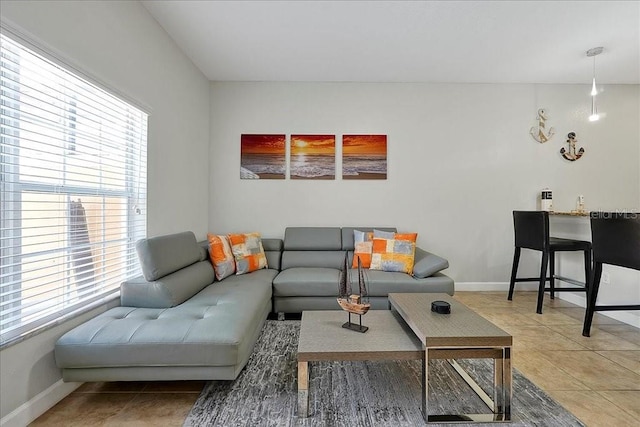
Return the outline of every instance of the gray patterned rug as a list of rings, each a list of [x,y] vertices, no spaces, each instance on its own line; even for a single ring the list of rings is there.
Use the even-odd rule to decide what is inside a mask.
[[[420,412],[421,390],[421,361],[359,362],[319,362],[311,364],[310,399],[311,417],[304,419],[297,418],[297,371],[296,354],[300,322],[268,320],[246,367],[235,381],[214,381],[207,383],[187,417],[183,426],[395,426],[425,426]],[[517,371],[513,371],[512,423],[505,425],[518,426],[584,426],[581,422]],[[486,406],[450,366],[443,360],[430,361],[429,374],[429,399],[431,414],[457,413],[491,413]],[[458,360],[485,391],[491,395],[493,370],[491,360]]]

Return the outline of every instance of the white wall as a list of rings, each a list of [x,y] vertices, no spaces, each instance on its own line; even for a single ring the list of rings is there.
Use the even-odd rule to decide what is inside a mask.
[[[208,211],[209,83],[199,70],[193,65],[150,15],[138,2],[124,1],[83,2],[79,1],[24,1],[16,2],[3,0],[0,10],[2,21],[17,29],[77,67],[149,109],[148,162],[148,235],[156,235],[192,229],[198,238],[204,238],[207,230]],[[0,352],[1,373],[0,384],[1,407],[0,416],[5,416],[59,380],[60,374],[54,363],[52,349],[56,338],[79,322],[75,319]]]
[[[391,225],[405,231],[418,231],[418,245],[448,258],[451,266],[446,272],[458,282],[508,283],[513,251],[512,209],[537,209],[536,199],[542,187],[552,188],[556,209],[575,210],[575,198],[583,193],[588,209],[640,209],[640,172],[639,87],[635,85],[606,86],[598,99],[600,112],[606,117],[595,123],[587,122],[590,106],[589,85],[469,84],[302,83],[215,83],[211,84],[211,186],[209,229],[220,232],[258,230],[268,237],[282,237],[285,226],[314,226]],[[256,181],[239,179],[240,135],[244,133],[309,133],[336,134],[363,133],[388,134],[388,179],[384,181],[318,181],[288,180]],[[528,129],[537,124],[536,111],[544,106],[557,135],[544,145],[532,140]],[[584,147],[587,153],[577,162],[568,162],[559,155],[570,131],[577,132],[578,147]],[[539,253],[523,254],[523,274],[537,274]],[[341,159],[338,154],[337,167],[340,172]],[[629,301],[638,295],[627,295]]]

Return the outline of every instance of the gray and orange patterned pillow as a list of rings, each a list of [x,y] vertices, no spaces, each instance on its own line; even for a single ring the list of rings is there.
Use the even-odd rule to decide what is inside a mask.
[[[236,275],[240,275],[268,267],[266,258],[261,240],[260,234],[256,232],[251,233],[239,234],[228,234],[232,252],[235,259],[236,267]]]
[[[370,269],[395,272],[403,272],[412,275],[414,262],[417,233],[394,233],[393,239],[373,237],[372,247],[371,264]]]

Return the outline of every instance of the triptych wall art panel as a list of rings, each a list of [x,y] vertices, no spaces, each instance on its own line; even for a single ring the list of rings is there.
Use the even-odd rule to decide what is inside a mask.
[[[295,134],[290,136],[289,156],[290,178],[296,180],[304,179],[319,180],[336,180],[336,135]],[[285,147],[286,143],[286,134],[241,134],[241,156],[240,175],[241,179],[285,179],[287,160]],[[387,179],[387,135],[343,135],[342,140],[342,179],[381,180]]]
[[[241,134],[241,156],[240,175],[241,179],[285,179],[286,165],[286,135],[282,134]]]
[[[335,135],[291,135],[290,148],[291,157],[290,164],[290,175],[291,179],[335,179]]]

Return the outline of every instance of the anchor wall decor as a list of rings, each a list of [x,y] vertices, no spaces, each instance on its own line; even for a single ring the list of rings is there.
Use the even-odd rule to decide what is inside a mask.
[[[545,123],[547,119],[545,110],[542,108],[538,110],[538,117],[537,115],[538,124],[537,131],[535,127],[531,127],[530,132],[531,136],[539,143],[544,143],[551,139],[555,132],[553,127],[549,128],[548,134],[545,134]]]
[[[571,132],[567,135],[568,137],[567,142],[569,145],[569,149],[567,150],[564,148],[561,149],[560,152],[564,158],[570,161],[574,161],[580,159],[585,152],[584,148],[581,147],[577,153],[576,150],[576,136],[575,132]]]

